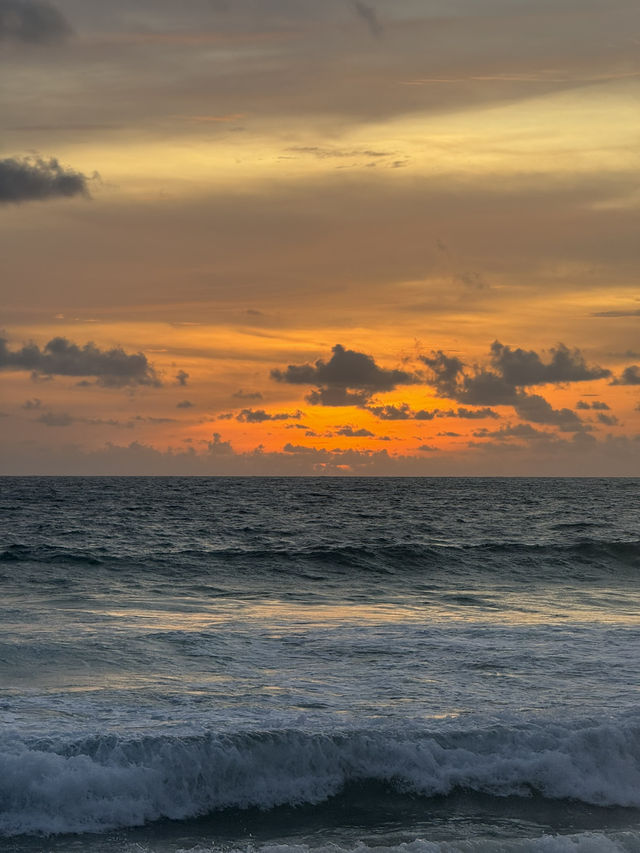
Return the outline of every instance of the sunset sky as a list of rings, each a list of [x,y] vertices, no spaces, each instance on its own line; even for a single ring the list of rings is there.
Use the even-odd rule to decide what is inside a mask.
[[[7,474],[129,474],[640,475],[640,5],[634,0],[174,0],[0,0],[0,268],[1,472]]]

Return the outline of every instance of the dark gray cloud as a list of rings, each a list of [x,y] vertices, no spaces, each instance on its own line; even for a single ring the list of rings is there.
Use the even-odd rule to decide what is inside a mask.
[[[501,416],[491,409],[486,407],[475,410],[461,407],[456,410],[412,410],[408,404],[403,403],[399,405],[367,406],[367,410],[381,420],[432,420],[436,418],[455,417],[463,419],[483,419],[488,417],[496,419]]]
[[[365,428],[354,429],[351,425],[346,425],[336,429],[335,434],[337,435],[349,437],[374,437],[374,433]]]
[[[521,387],[552,383],[559,383],[595,380],[611,376],[611,371],[598,367],[587,367],[584,358],[578,349],[571,350],[562,343],[550,350],[551,356],[549,362],[544,363],[535,351],[527,351],[520,348],[513,349],[496,341],[491,345],[491,361],[497,371],[510,386]]]
[[[75,419],[67,412],[55,413],[51,411],[47,411],[40,415],[36,420],[48,427],[67,427],[73,424]]]
[[[261,423],[267,421],[279,421],[293,419],[299,419],[305,415],[300,409],[293,413],[268,413],[264,410],[255,410],[247,408],[242,410],[236,417],[237,421],[248,423]]]
[[[0,43],[4,41],[12,41],[37,44],[58,41],[73,33],[69,23],[56,7],[42,0],[0,0]]]
[[[21,159],[13,158],[0,159],[0,203],[19,203],[27,201],[39,201],[57,198],[80,196],[89,197],[86,175],[61,166],[55,158],[47,159],[26,157]]]
[[[537,430],[529,424],[519,424],[515,425],[509,425],[493,431],[483,430],[472,433],[477,437],[508,438],[537,439],[548,439],[551,437],[549,433],[542,430]]]
[[[233,394],[233,398],[244,400],[259,400],[263,399],[262,393],[258,391],[252,392],[240,389]]]
[[[190,408],[194,406],[194,405],[195,404],[188,400],[184,400],[176,404],[177,409],[178,408],[185,409]]]
[[[408,404],[404,403],[398,405],[368,406],[367,410],[380,420],[408,420],[413,418],[413,412]]]
[[[181,369],[175,376],[176,383],[183,387],[188,384],[187,380],[189,379],[189,373],[188,373]]]
[[[607,411],[611,409],[606,402],[596,400],[591,402],[583,400],[579,400],[576,406],[576,410],[590,410],[588,409],[603,411]]]
[[[571,350],[562,343],[550,350],[550,360],[544,363],[536,352],[510,348],[495,340],[490,349],[491,368],[475,366],[472,372],[467,372],[466,366],[459,358],[448,356],[441,351],[434,352],[431,356],[422,356],[421,360],[432,370],[432,381],[439,395],[474,405],[482,406],[519,404],[523,388],[550,383],[554,384],[595,380],[611,377],[611,371],[597,366],[588,367],[579,349]]]
[[[22,408],[26,410],[33,410],[42,408],[42,401],[38,398],[33,398],[25,401]]]
[[[500,415],[490,408],[484,407],[477,409],[470,409],[463,407],[461,407],[456,410],[450,410],[442,413],[442,416],[453,417],[464,419],[471,419],[471,420],[488,418],[499,419]]]
[[[305,398],[313,405],[338,406],[352,405],[364,406],[374,393],[393,390],[397,385],[414,384],[418,379],[407,371],[382,369],[376,364],[372,356],[345,348],[339,344],[333,347],[331,359],[327,362],[320,359],[313,364],[289,365],[285,370],[273,369],[270,376],[277,381],[293,384],[314,385],[319,386]]]
[[[619,423],[618,419],[613,415],[608,415],[601,412],[597,416],[597,421],[603,425],[612,426],[618,425]]]
[[[359,0],[354,0],[353,7],[356,13],[361,20],[363,20],[372,35],[377,38],[381,37],[383,30],[382,26],[379,21],[377,15],[376,10],[372,7]]]
[[[580,431],[584,429],[584,425],[579,417],[571,410],[567,408],[555,409],[541,396],[536,394],[529,395],[520,393],[513,405],[516,412],[523,420],[537,423],[553,425],[559,427],[561,431]]]
[[[90,342],[81,347],[62,337],[56,337],[47,343],[42,350],[36,344],[28,344],[17,350],[9,350],[6,339],[0,337],[0,370],[31,371],[34,377],[69,376],[96,376],[97,384],[107,387],[116,387],[142,385],[157,387],[161,385],[152,366],[143,353],[128,354],[122,349],[101,350]]]
[[[622,373],[621,376],[614,379],[611,384],[618,385],[640,385],[640,366],[636,365],[632,365],[625,368]]]

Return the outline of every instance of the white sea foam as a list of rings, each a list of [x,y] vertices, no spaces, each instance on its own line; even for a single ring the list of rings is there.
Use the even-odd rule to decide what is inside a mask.
[[[372,847],[362,844],[352,847],[342,847],[336,844],[314,847],[303,844],[273,844],[233,848],[207,845],[179,849],[175,853],[640,853],[640,832],[628,831],[615,833],[587,832],[566,835],[548,834],[531,838],[513,838],[509,839],[479,838],[472,840],[432,841],[421,839],[395,845],[376,845]],[[127,849],[123,853],[154,853],[153,848],[136,846]]]
[[[232,736],[206,735],[192,738],[148,737],[133,741],[103,736],[52,750],[51,744],[14,747],[0,754],[0,831],[3,835],[95,831],[134,826],[161,818],[183,819],[230,807],[269,809],[282,804],[318,803],[340,792],[347,783],[375,780],[393,785],[397,789],[427,796],[444,795],[460,788],[497,796],[528,796],[534,791],[550,799],[571,799],[591,804],[640,807],[640,726],[625,723],[575,728],[564,726],[497,729],[436,736],[426,734],[401,737],[396,733],[354,732],[329,736],[290,731],[245,733]]]

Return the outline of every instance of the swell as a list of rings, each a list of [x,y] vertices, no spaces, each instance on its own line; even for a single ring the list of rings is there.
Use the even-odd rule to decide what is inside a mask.
[[[93,832],[137,826],[163,818],[186,819],[226,810],[322,804],[332,797],[342,797],[347,810],[354,783],[385,785],[398,792],[429,798],[447,796],[461,790],[498,797],[529,797],[533,794],[552,800],[570,800],[592,805],[640,808],[640,720],[617,723],[532,725],[445,733],[360,731],[316,735],[296,730],[257,731],[191,736],[149,736],[131,739],[102,735],[73,742],[40,741],[5,744],[0,753],[0,834],[9,835],[44,833]]]
[[[154,549],[150,547],[139,553],[134,549],[110,550],[104,546],[98,548],[75,546],[71,548],[46,544],[30,545],[15,542],[0,551],[0,562],[89,567],[100,567],[116,571],[130,569],[153,571],[165,569],[197,572],[218,567],[232,567],[247,571],[287,573],[316,568],[340,573],[345,571],[400,575],[439,569],[453,570],[457,568],[485,572],[511,567],[515,571],[524,566],[530,573],[532,567],[583,567],[606,572],[640,568],[640,540],[624,541],[610,541],[599,539],[582,539],[575,542],[563,544],[553,543],[487,542],[461,545],[432,543],[302,546],[284,544],[271,547],[200,547]]]

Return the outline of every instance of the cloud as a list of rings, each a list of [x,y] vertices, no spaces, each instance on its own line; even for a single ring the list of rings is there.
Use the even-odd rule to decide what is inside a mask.
[[[97,384],[107,387],[116,387],[142,385],[159,387],[161,384],[154,370],[143,353],[127,354],[120,347],[102,351],[91,342],[81,347],[60,336],[49,341],[42,350],[34,344],[28,344],[16,351],[8,350],[6,339],[0,337],[0,370],[19,370],[32,371],[33,377],[70,376],[96,376]]]
[[[550,383],[565,383],[595,380],[611,377],[611,371],[597,366],[588,367],[579,349],[571,350],[561,343],[550,350],[551,358],[545,363],[536,352],[510,348],[495,340],[490,349],[490,367],[476,366],[472,372],[467,372],[466,366],[459,358],[447,356],[441,351],[436,351],[430,356],[421,356],[421,360],[432,370],[432,382],[440,396],[475,405],[518,405],[521,401],[523,388]]]
[[[558,426],[563,431],[578,431],[584,429],[584,425],[578,416],[571,410],[567,408],[555,409],[541,396],[536,394],[529,395],[521,393],[514,404],[515,411],[523,420],[532,422]]]
[[[483,419],[488,417],[497,419],[501,416],[491,409],[486,407],[476,410],[461,407],[456,410],[450,409],[446,411],[437,409],[413,411],[408,404],[403,403],[399,405],[367,406],[366,409],[381,420],[433,420],[434,418],[455,417],[463,419]]]
[[[464,407],[461,407],[456,410],[450,410],[447,412],[443,412],[441,416],[454,417],[465,419],[482,419],[486,418],[499,419],[500,415],[490,408],[486,407],[475,409],[468,409]]]
[[[243,400],[259,400],[263,399],[262,393],[258,391],[252,392],[242,390],[244,389],[240,389],[232,395],[235,398]]]
[[[520,348],[513,349],[496,341],[491,345],[491,361],[497,371],[509,385],[520,387],[544,384],[586,381],[610,377],[611,370],[596,367],[588,368],[579,349],[570,350],[562,343],[550,350],[551,358],[548,363],[543,363],[536,351],[527,351]]]
[[[614,385],[640,385],[640,366],[636,365],[631,365],[624,369],[620,377],[616,378],[610,383]]]
[[[548,439],[551,437],[549,433],[541,430],[537,430],[529,424],[519,424],[515,425],[508,425],[497,430],[491,431],[485,430],[474,432],[474,436],[479,437],[505,438],[540,439]]]
[[[64,412],[60,413],[55,413],[48,410],[38,417],[37,421],[48,427],[67,427],[74,423],[74,418],[68,413]]]
[[[619,318],[640,316],[640,309],[634,309],[630,310],[615,310],[591,313],[591,316],[605,318]]]
[[[21,159],[9,158],[0,160],[0,203],[18,203],[28,201],[39,201],[57,198],[80,196],[88,197],[87,177],[83,174],[61,166],[55,158],[48,159],[26,157]]]
[[[413,412],[408,404],[404,403],[398,405],[368,406],[367,410],[380,420],[407,420],[413,418]]]
[[[618,419],[613,415],[608,415],[601,412],[597,416],[597,421],[603,425],[612,426],[618,425],[619,423]]]
[[[611,409],[606,402],[601,401],[597,401],[588,402],[580,399],[576,405],[576,409],[581,410],[588,410],[590,409],[594,410],[607,411]]]
[[[337,429],[335,434],[347,437],[374,437],[374,433],[365,428],[355,429],[351,425],[346,425]]]
[[[189,373],[188,373],[181,369],[174,377],[178,385],[183,387],[187,385],[187,381],[189,377]]]
[[[0,0],[0,42],[7,41],[13,41],[36,44],[57,41],[64,38],[72,33],[72,28],[62,14],[52,5],[42,0]]]
[[[139,442],[122,445],[108,443],[99,450],[88,451],[72,445],[54,448],[48,445],[0,443],[0,466],[4,474],[15,475],[35,474],[116,475],[206,475],[237,476],[346,475],[409,476],[429,475],[450,476],[640,476],[640,437],[608,436],[601,441],[582,432],[566,439],[549,436],[549,440],[515,444],[501,440],[476,442],[472,451],[459,448],[454,455],[443,450],[434,453],[428,443],[409,455],[390,455],[387,451],[350,448],[325,449],[289,444],[281,451],[268,452],[259,447],[247,452],[236,452],[230,443],[216,433],[199,453],[192,447],[162,451]],[[507,448],[518,448],[518,454],[504,454]]]
[[[338,344],[333,347],[331,358],[327,363],[320,359],[313,364],[289,365],[285,370],[275,369],[271,371],[271,377],[277,381],[292,384],[318,385],[305,399],[313,405],[336,406],[354,405],[363,407],[374,393],[393,390],[397,385],[414,384],[417,380],[415,376],[402,370],[389,370],[381,368],[376,364],[372,356],[352,350],[347,349]]]
[[[27,410],[42,409],[42,401],[38,398],[33,398],[25,401],[22,407],[23,409]]]
[[[382,26],[379,21],[375,9],[366,4],[360,0],[354,0],[353,7],[356,13],[361,20],[363,20],[372,35],[377,38],[381,37],[383,30]]]
[[[193,407],[194,405],[195,404],[188,400],[184,400],[176,404],[176,407],[181,409],[185,409]]]
[[[291,419],[299,419],[305,415],[300,409],[293,413],[268,413],[264,410],[255,410],[247,408],[242,410],[236,417],[237,421],[248,423],[261,423],[267,421],[279,421]]]

